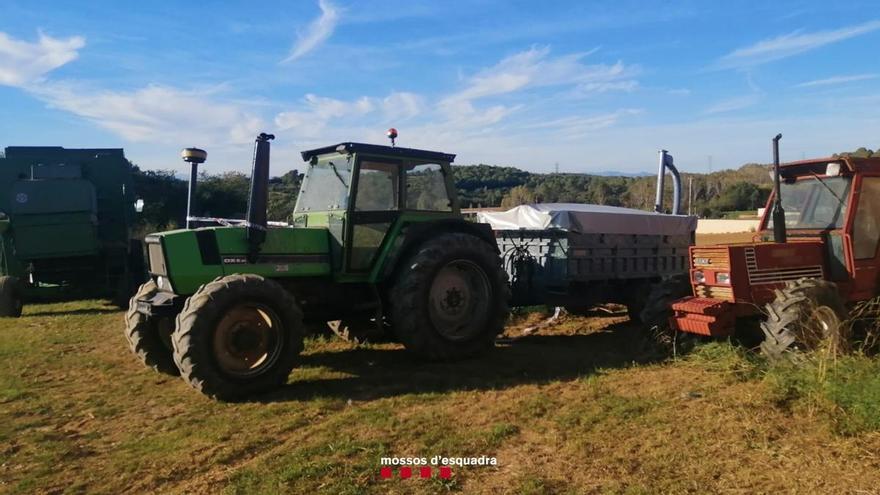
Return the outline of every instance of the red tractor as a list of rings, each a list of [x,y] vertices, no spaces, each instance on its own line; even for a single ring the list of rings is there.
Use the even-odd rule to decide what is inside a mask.
[[[848,318],[848,309],[858,302],[872,299],[880,293],[878,246],[880,239],[880,158],[833,157],[778,164],[778,135],[774,140],[775,186],[753,243],[690,247],[690,276],[693,295],[674,302],[669,322],[673,330],[707,336],[730,336],[747,321],[759,321],[763,333],[762,352],[776,357],[788,350],[810,348],[821,342],[847,346],[846,325],[840,324]]]

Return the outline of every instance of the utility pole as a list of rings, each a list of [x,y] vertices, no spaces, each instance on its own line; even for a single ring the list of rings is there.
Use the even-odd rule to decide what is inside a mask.
[[[554,166],[555,174],[559,174],[559,163],[557,162],[555,162]]]
[[[712,155],[708,155],[707,159],[708,165],[708,172],[711,173],[712,173],[713,169],[713,157]]]

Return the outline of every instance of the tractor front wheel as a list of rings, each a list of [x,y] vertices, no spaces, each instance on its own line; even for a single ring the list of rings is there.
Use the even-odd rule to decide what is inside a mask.
[[[664,355],[675,355],[687,353],[696,345],[698,337],[692,334],[676,331],[670,327],[669,320],[673,313],[671,306],[677,300],[692,294],[692,289],[687,278],[678,276],[669,278],[653,284],[647,292],[646,300],[639,316],[639,321],[649,330],[649,342],[656,351]]]
[[[134,296],[130,299],[126,316],[126,327],[125,336],[132,351],[144,365],[161,373],[176,376],[180,374],[172,356],[171,334],[174,327],[174,320],[170,317],[149,317],[137,311],[137,300],[154,296],[159,291],[154,281],[150,280],[140,286]]]
[[[23,300],[19,281],[16,277],[6,276],[0,276],[0,317],[21,317],[23,306]]]
[[[275,282],[253,274],[237,274],[218,278],[202,287],[186,301],[183,311],[178,315],[176,327],[172,337],[174,360],[184,380],[204,394],[219,400],[235,400],[277,388],[286,382],[303,348],[303,331],[302,314],[291,294]]]
[[[836,284],[825,280],[813,279],[801,279],[796,281],[788,282],[784,288],[776,291],[776,299],[765,307],[767,318],[760,324],[765,338],[761,345],[762,352],[769,357],[776,359],[793,350],[813,350],[823,347],[835,354],[845,352],[849,346],[848,326],[844,323],[847,315],[846,309],[840,298]]]
[[[447,361],[461,359],[484,353],[493,347],[495,337],[502,332],[509,312],[508,306],[509,290],[499,256],[490,244],[474,236],[460,233],[442,234],[423,244],[417,252],[406,261],[391,291],[391,319],[394,333],[407,350],[425,359]]]

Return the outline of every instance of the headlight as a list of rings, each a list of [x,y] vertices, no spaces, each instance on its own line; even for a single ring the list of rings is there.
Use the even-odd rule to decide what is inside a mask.
[[[693,278],[695,282],[701,284],[705,283],[706,280],[705,275],[702,271],[695,271],[693,274]]]
[[[729,273],[717,273],[716,276],[716,281],[719,285],[720,284],[730,285],[730,277]]]

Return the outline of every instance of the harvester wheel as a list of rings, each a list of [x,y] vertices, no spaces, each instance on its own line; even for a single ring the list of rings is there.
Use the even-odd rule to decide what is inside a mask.
[[[177,317],[176,327],[172,336],[174,359],[184,380],[204,394],[219,400],[237,400],[253,394],[275,389],[285,383],[303,348],[303,330],[302,314],[291,294],[275,282],[254,274],[238,274],[218,278],[202,287],[186,301],[183,310]]]
[[[500,257],[490,244],[474,236],[460,233],[450,233],[441,235],[425,243],[405,262],[391,291],[391,320],[394,333],[407,350],[423,358],[431,360],[457,360],[484,353],[493,347],[495,337],[502,332],[509,313],[508,300],[510,295],[506,273],[502,270]]]
[[[336,336],[347,342],[360,345],[361,344],[384,342],[389,341],[389,336],[384,326],[379,327],[374,320],[365,318],[361,319],[345,319],[328,322],[328,326]]]
[[[0,317],[21,317],[23,306],[23,300],[19,281],[16,277],[6,276],[0,276]]]
[[[675,301],[691,294],[691,289],[688,279],[684,277],[673,277],[653,284],[647,296],[645,304],[640,314],[640,321],[649,331],[650,341],[660,353],[676,355],[688,352],[696,344],[698,337],[692,334],[674,331],[669,324],[669,319],[673,313],[671,307]]]
[[[151,280],[142,285],[130,299],[126,316],[126,327],[125,336],[132,351],[144,365],[161,373],[176,376],[180,373],[172,357],[171,334],[175,323],[172,318],[149,317],[137,311],[137,300],[152,297],[158,290],[156,283]]]
[[[835,354],[846,352],[849,347],[848,327],[844,322],[848,313],[839,296],[836,284],[825,280],[813,279],[802,279],[788,282],[784,288],[776,290],[776,299],[765,307],[767,318],[761,325],[765,338],[761,345],[762,352],[770,358],[781,358],[787,351],[800,350],[813,350],[824,346],[829,351]]]

